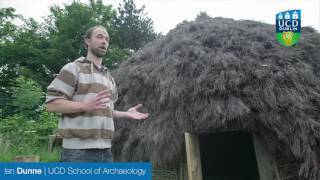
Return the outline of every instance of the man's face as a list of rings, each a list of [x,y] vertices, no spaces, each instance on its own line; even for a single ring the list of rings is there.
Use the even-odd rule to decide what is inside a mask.
[[[109,43],[109,38],[108,34],[104,28],[101,28],[99,27],[94,30],[93,31],[90,39],[86,39],[86,42],[88,46],[88,51],[91,51],[92,54],[98,57],[102,57],[106,54]]]

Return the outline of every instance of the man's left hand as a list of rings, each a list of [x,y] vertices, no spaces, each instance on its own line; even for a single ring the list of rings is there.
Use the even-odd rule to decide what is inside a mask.
[[[142,119],[146,119],[149,115],[149,113],[144,113],[138,112],[138,107],[139,109],[142,105],[143,104],[139,104],[129,109],[128,110],[126,113],[127,117],[131,119],[142,120]]]

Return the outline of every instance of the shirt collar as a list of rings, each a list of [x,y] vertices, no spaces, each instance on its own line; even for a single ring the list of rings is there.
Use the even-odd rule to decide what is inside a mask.
[[[93,63],[94,68],[98,71],[103,72],[109,71],[108,70],[108,68],[106,66],[102,65],[101,68],[100,68]],[[91,63],[91,61],[86,58],[85,57],[83,61],[81,62],[86,63],[92,64]]]

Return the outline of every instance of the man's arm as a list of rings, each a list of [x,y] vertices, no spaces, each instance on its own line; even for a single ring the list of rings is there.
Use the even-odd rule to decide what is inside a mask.
[[[106,108],[105,104],[109,102],[111,97],[111,95],[110,90],[106,90],[99,92],[96,97],[93,98],[83,102],[77,102],[64,99],[58,99],[48,102],[46,107],[47,111],[51,112],[64,113],[62,114],[81,112],[91,111],[99,109],[104,109]]]
[[[127,110],[126,112],[122,111],[118,111],[114,110],[113,113],[113,117],[116,118],[126,118],[130,119],[139,120],[145,119],[150,115],[147,113],[141,113],[136,110],[142,106],[142,104],[138,104],[138,105]]]
[[[86,111],[85,108],[85,104],[82,102],[76,102],[63,99],[57,99],[52,101],[48,103],[47,102],[46,110],[50,112],[56,112],[64,114],[71,113],[82,112]]]

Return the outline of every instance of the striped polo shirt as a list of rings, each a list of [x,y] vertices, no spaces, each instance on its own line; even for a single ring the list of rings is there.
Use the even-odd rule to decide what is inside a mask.
[[[60,72],[48,87],[47,90],[46,103],[58,99],[65,99],[67,100],[81,102],[94,97],[101,91],[106,89],[110,89],[112,93],[112,97],[110,102],[106,104],[106,109],[97,110],[90,112],[85,112],[62,114],[58,126],[59,133],[63,138],[63,147],[70,149],[111,148],[111,142],[114,129],[114,125],[112,113],[114,109],[114,104],[118,97],[115,83],[109,71],[107,71],[105,67],[100,68],[100,69],[83,56],[72,62],[67,64],[62,68]]]

